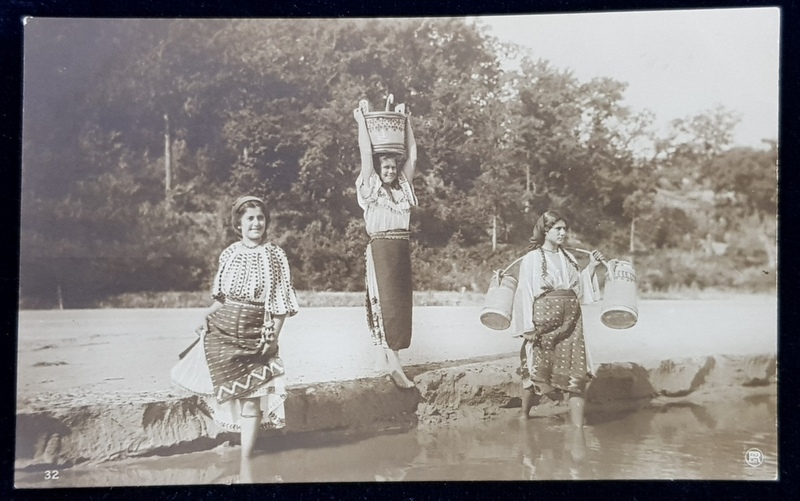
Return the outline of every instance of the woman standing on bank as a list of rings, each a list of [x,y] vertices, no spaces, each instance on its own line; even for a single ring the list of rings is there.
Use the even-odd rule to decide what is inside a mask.
[[[278,340],[286,318],[297,313],[298,304],[286,255],[282,249],[266,241],[266,230],[270,221],[264,201],[254,196],[242,196],[234,202],[231,209],[231,223],[242,239],[222,251],[212,289],[213,305],[208,309],[196,330],[202,340],[173,368],[172,380],[181,387],[205,397],[204,402],[216,423],[228,431],[240,431],[243,461],[252,455],[259,429],[276,429],[285,426],[283,403],[287,395],[283,380],[284,368],[278,352]]]
[[[514,316],[516,330],[524,339],[520,354],[521,362],[520,372],[523,378],[522,405],[522,418],[527,419],[531,408],[542,396],[556,391],[568,394],[571,419],[575,426],[582,427],[584,423],[584,394],[591,375],[591,368],[588,363],[583,331],[581,304],[591,303],[601,298],[595,272],[596,266],[605,259],[599,251],[592,251],[589,263],[582,272],[573,255],[562,248],[568,228],[565,220],[557,211],[547,211],[537,221],[530,242],[529,251],[520,264],[519,284],[515,295]]]
[[[401,153],[374,153],[361,104],[353,113],[358,126],[358,138],[361,161],[361,170],[356,182],[358,203],[364,211],[367,232],[371,238],[366,251],[367,316],[373,342],[376,347],[376,370],[389,373],[395,384],[402,388],[410,388],[415,385],[404,373],[399,357],[399,350],[410,347],[412,328],[412,289],[409,233],[411,208],[418,204],[411,182],[414,176],[417,157],[417,147],[407,114],[405,124],[405,162]]]

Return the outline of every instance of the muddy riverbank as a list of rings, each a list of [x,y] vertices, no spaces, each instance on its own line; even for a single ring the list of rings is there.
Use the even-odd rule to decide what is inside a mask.
[[[67,310],[20,312],[16,447],[16,468],[27,470],[210,448],[237,438],[221,434],[201,411],[195,398],[170,390],[168,373],[178,354],[193,338],[188,330],[199,310]],[[308,308],[287,323],[280,346],[287,365],[290,396],[286,403],[287,426],[282,435],[363,433],[488,418],[500,409],[512,409],[519,404],[519,385],[515,375],[519,342],[505,332],[490,331],[477,322],[480,307],[424,307],[415,309],[413,347],[402,354],[417,388],[404,392],[370,373],[372,355],[360,308]],[[584,307],[586,336],[597,376],[589,391],[588,413],[597,413],[609,408],[642,405],[659,398],[681,398],[716,387],[769,387],[775,384],[777,343],[776,299],[759,297],[727,301],[641,301],[639,325],[626,331],[612,331],[599,324],[599,305]],[[564,410],[560,402],[542,404],[538,412],[558,414]]]
[[[508,357],[440,367],[415,367],[409,371],[417,385],[413,390],[401,390],[382,378],[293,386],[286,404],[287,427],[275,434],[285,435],[327,432],[338,434],[376,433],[413,427],[487,420],[507,409],[520,407],[519,384],[513,372],[518,360]],[[212,448],[227,441],[237,441],[237,436],[220,432],[198,404],[197,398],[166,393],[160,396],[134,394],[117,396],[118,403],[104,402],[100,395],[84,395],[80,405],[51,406],[46,398],[22,401],[18,415],[17,468],[29,470],[146,456]],[[645,407],[654,403],[708,394],[716,389],[755,388],[776,389],[776,356],[765,354],[746,356],[715,356],[678,360],[666,360],[648,366],[634,363],[601,364],[587,394],[587,416]],[[565,403],[557,401],[547,401],[534,409],[533,416],[557,415],[566,412]]]
[[[31,469],[16,472],[15,483],[21,488],[199,485],[246,483],[268,484],[318,482],[565,480],[649,479],[664,480],[698,479],[737,480],[775,480],[778,474],[777,401],[774,385],[715,388],[681,397],[656,398],[644,407],[602,412],[593,411],[584,429],[573,428],[564,415],[520,421],[518,409],[504,407],[482,420],[457,420],[380,433],[314,433],[274,434],[261,441],[253,458],[242,463],[237,445],[225,441],[212,449],[190,450],[92,464],[86,463],[58,471],[57,481],[46,479],[47,471]],[[760,454],[754,463],[746,451],[756,449]]]

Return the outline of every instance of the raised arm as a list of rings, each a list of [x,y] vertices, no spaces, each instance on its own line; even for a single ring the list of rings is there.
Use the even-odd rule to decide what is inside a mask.
[[[407,159],[403,167],[403,172],[407,180],[411,182],[415,173],[417,157],[417,147],[411,124],[410,113],[406,116],[405,139],[406,143]]]
[[[602,296],[596,275],[596,269],[599,264],[605,262],[605,257],[598,250],[593,250],[590,255],[590,260],[587,266],[580,273],[581,292],[579,298],[582,304],[589,304],[601,300]]]
[[[369,195],[370,187],[369,181],[373,171],[372,146],[362,109],[359,106],[353,113],[358,126],[358,140],[361,159],[361,178],[363,182],[361,186],[362,196],[366,197]]]

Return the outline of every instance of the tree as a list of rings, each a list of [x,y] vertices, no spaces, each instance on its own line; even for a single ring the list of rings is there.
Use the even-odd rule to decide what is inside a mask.
[[[757,235],[767,259],[767,265],[771,268],[775,268],[777,257],[777,168],[778,164],[777,143],[769,142],[769,150],[758,150],[751,148],[735,148],[718,155],[708,163],[703,173],[715,192],[715,216],[718,221],[722,221],[723,228],[728,231],[738,231]]]

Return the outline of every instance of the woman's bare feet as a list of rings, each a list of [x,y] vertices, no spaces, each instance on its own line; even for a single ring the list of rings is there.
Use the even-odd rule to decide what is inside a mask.
[[[400,361],[398,352],[396,350],[386,349],[385,352],[389,367],[391,377],[394,383],[400,388],[407,389],[414,387],[414,382],[407,378],[404,372]]]
[[[534,388],[525,388],[523,387],[521,391],[521,411],[520,420],[526,420],[530,419],[530,411],[533,407],[539,403],[540,397],[535,393]]]

